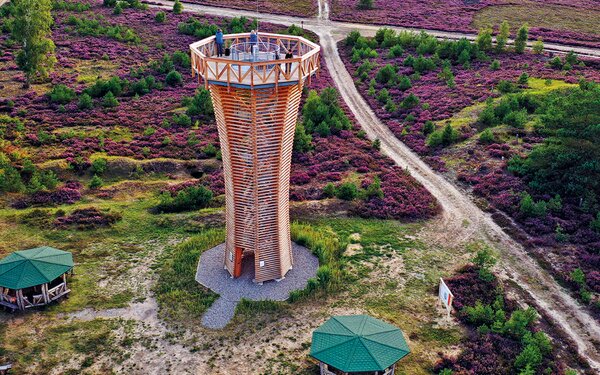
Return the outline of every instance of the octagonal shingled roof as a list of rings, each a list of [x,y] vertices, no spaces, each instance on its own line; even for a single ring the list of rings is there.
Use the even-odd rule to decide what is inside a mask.
[[[70,270],[74,265],[71,253],[46,246],[31,249],[13,252],[6,257],[0,260],[0,286],[12,289],[22,289],[50,282]]]
[[[385,322],[366,315],[356,315],[354,316],[334,316],[313,332],[311,350],[310,355],[318,360],[345,372],[356,372],[379,371],[384,370],[411,352],[400,329]]]

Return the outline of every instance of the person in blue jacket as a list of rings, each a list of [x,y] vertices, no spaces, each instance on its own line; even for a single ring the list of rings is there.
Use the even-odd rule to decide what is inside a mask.
[[[254,30],[252,30],[250,34],[250,45],[251,51],[256,44],[257,46],[258,40],[258,35],[256,31]]]
[[[221,29],[218,29],[215,35],[215,41],[217,48],[217,55],[218,57],[222,57],[223,55],[224,38],[223,33]]]

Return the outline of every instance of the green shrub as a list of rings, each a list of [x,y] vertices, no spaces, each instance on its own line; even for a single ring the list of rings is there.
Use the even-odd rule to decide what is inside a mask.
[[[167,74],[166,79],[166,83],[171,86],[174,86],[181,85],[183,81],[182,77],[180,73],[174,70],[172,70]]]
[[[119,105],[119,103],[112,91],[110,91],[104,96],[102,104],[104,107],[111,108],[115,107]]]
[[[428,135],[434,132],[435,130],[435,125],[431,120],[427,120],[424,125],[423,128],[423,133],[424,135]]]
[[[106,159],[104,158],[96,158],[92,163],[91,168],[93,173],[97,175],[101,175],[105,173],[107,169],[108,163]]]
[[[496,59],[495,61],[494,59],[490,65],[490,70],[495,71],[500,69],[500,61]]]
[[[323,193],[325,197],[330,198],[334,197],[336,194],[336,188],[334,184],[330,182],[325,185],[323,189]]]
[[[184,113],[179,113],[181,114],[175,113],[172,118],[172,122],[176,125],[184,127],[190,127],[192,123],[191,118]]]
[[[357,5],[357,9],[362,10],[366,10],[373,9],[373,0],[359,0]]]
[[[213,197],[213,192],[203,186],[191,186],[180,191],[174,196],[168,192],[164,192],[159,195],[159,203],[155,208],[160,212],[177,212],[194,210],[208,207]]]
[[[83,93],[80,97],[78,103],[78,108],[83,110],[85,109],[89,109],[93,107],[93,101],[90,95],[86,93]]]
[[[401,102],[400,106],[404,109],[411,109],[419,105],[420,101],[419,98],[412,93],[411,93]]]
[[[200,88],[187,104],[187,108],[186,113],[189,116],[200,116],[209,117],[213,115],[214,111],[211,99],[209,90],[204,88]]]
[[[175,0],[173,7],[173,13],[176,14],[181,14],[183,11],[183,7],[182,3],[178,0]]]
[[[527,85],[529,80],[529,75],[525,72],[524,72],[519,76],[518,81],[518,83],[522,85]]]
[[[359,192],[358,188],[354,183],[350,182],[346,182],[341,184],[340,185],[336,190],[336,196],[340,199],[344,200],[351,201],[357,198],[359,194]]]
[[[393,45],[389,50],[389,52],[387,56],[389,58],[394,58],[402,56],[403,52],[404,54],[404,49],[399,45]]]
[[[61,104],[67,104],[75,98],[75,91],[62,84],[58,84],[53,87],[49,94],[50,100],[51,102]]]
[[[92,189],[97,189],[103,186],[103,181],[98,175],[94,175],[92,179],[90,181],[88,185],[89,188]]]
[[[161,11],[157,13],[155,17],[155,21],[160,23],[164,23],[166,20],[166,13]]]
[[[547,209],[546,202],[542,201],[536,202],[533,199],[530,194],[525,192],[522,197],[520,204],[520,212],[528,217],[541,217],[546,215]]]
[[[495,137],[492,131],[488,128],[489,129],[486,129],[481,133],[479,137],[479,141],[482,143],[488,143],[486,144],[494,143],[495,141]]]
[[[595,231],[600,233],[600,212],[598,212],[595,219],[591,221],[590,226],[590,228],[594,230]]]
[[[403,76],[399,78],[397,87],[404,92],[412,87],[412,84],[410,78],[406,76]]]
[[[500,80],[496,86],[496,88],[499,92],[504,94],[509,93],[514,93],[519,91],[519,88],[512,82],[505,80]]]
[[[384,195],[383,191],[381,187],[381,180],[376,176],[371,184],[369,184],[366,190],[365,195],[367,199],[372,198],[380,198],[380,199],[384,197]]]
[[[307,133],[302,123],[298,123],[296,126],[294,138],[293,149],[295,151],[303,153],[312,150],[312,136]]]

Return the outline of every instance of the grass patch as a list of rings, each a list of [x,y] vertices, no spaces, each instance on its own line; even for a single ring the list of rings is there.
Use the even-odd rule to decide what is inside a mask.
[[[597,20],[600,19],[600,11],[589,9],[580,9],[572,7],[548,4],[530,3],[531,4],[488,6],[483,8],[475,14],[472,24],[474,28],[479,29],[500,24],[504,20],[508,21],[512,26],[514,31],[524,23],[528,23],[531,27],[542,27],[554,30],[558,30],[571,31],[594,34],[600,34]]]
[[[189,322],[190,318],[195,319],[200,318],[218,297],[217,294],[202,286],[195,279],[196,269],[201,253],[225,241],[225,230],[221,228],[206,230],[177,245],[166,251],[160,260],[159,271],[159,279],[155,291],[161,314],[163,318],[172,323],[182,323]]]

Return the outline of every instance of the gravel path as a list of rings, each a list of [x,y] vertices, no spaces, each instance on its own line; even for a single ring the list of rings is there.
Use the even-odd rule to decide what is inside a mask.
[[[238,278],[231,278],[229,272],[223,268],[223,258],[225,250],[225,243],[204,252],[201,256],[198,266],[196,277],[196,281],[220,295],[219,299],[207,310],[202,318],[202,324],[208,328],[217,329],[225,327],[234,315],[236,305],[243,298],[255,301],[268,300],[283,301],[287,299],[291,291],[295,290],[304,289],[309,278],[315,277],[318,266],[318,259],[307,248],[292,243],[294,265],[283,280],[266,282],[261,285],[253,282],[254,276],[254,269],[253,258],[248,258],[243,261],[242,276]]]

